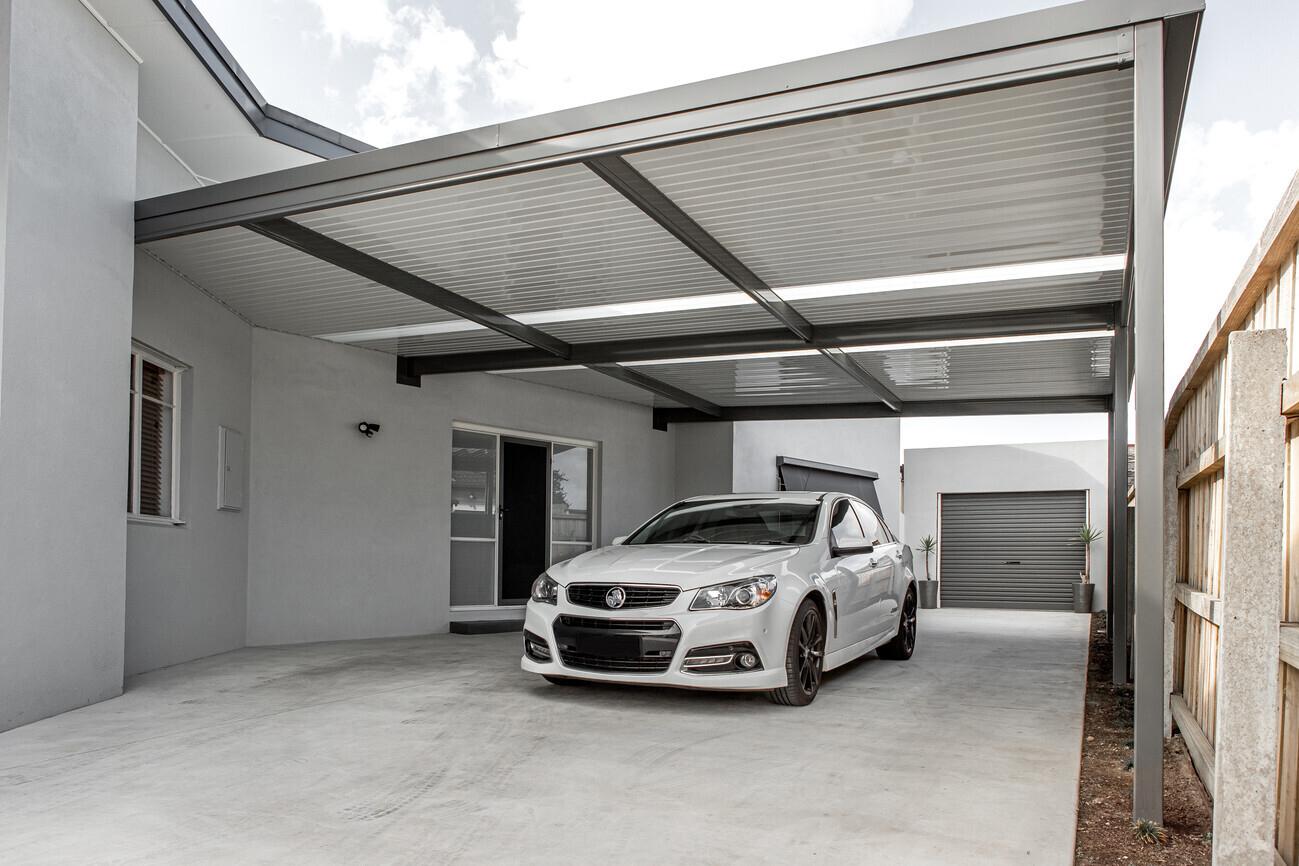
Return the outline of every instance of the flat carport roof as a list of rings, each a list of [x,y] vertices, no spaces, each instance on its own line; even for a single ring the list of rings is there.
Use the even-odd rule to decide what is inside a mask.
[[[255,324],[395,354],[398,381],[416,385],[422,375],[482,371],[653,405],[657,425],[681,421],[1109,410],[1113,442],[1126,442],[1126,397],[1136,370],[1137,484],[1137,815],[1158,818],[1162,746],[1162,494],[1163,214],[1202,10],[1195,0],[1089,1],[474,130],[138,202],[137,242]]]

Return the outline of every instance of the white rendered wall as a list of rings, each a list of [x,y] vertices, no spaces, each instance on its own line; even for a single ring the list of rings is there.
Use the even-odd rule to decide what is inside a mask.
[[[940,493],[1065,490],[1089,490],[1089,523],[1105,531],[1107,523],[1106,479],[1108,455],[1105,440],[1086,441],[1013,445],[998,445],[906,450],[904,455],[905,477],[904,507],[906,515],[903,540],[918,552],[920,537],[931,534],[937,537],[938,499]],[[1095,587],[1094,607],[1104,610],[1107,573],[1105,543],[1102,539],[1092,550],[1092,581]],[[923,555],[916,553],[917,574],[924,571]],[[936,557],[930,567],[936,569]]]
[[[677,500],[699,495],[735,492],[733,478],[734,424],[730,422],[696,423],[672,425],[670,429],[676,441],[675,494]]]
[[[247,643],[254,645],[429,633],[448,629],[449,585],[449,501],[452,422],[463,421],[602,442],[600,538],[607,543],[674,499],[673,435],[653,429],[649,408],[483,374],[425,377],[421,389],[396,384],[394,357],[361,349],[254,328]],[[381,431],[367,440],[354,429],[360,420],[378,421]]]
[[[126,644],[125,668],[128,675],[244,646],[245,631],[248,536],[248,511],[223,511],[217,509],[218,427],[224,425],[249,435],[251,419],[251,326],[141,251],[136,255],[133,337],[189,366],[182,376],[182,422],[178,471],[182,526],[129,523],[127,543]]]
[[[886,522],[898,532],[900,524],[900,421],[896,419],[838,419],[832,420],[764,421],[740,422],[735,423],[733,456],[735,492],[778,490],[776,456],[804,459],[873,471],[879,473],[876,488]]]
[[[0,102],[2,106],[0,230],[0,730],[117,695],[122,689],[126,545],[127,403],[133,256],[137,66],[133,59],[77,0],[0,0]]]

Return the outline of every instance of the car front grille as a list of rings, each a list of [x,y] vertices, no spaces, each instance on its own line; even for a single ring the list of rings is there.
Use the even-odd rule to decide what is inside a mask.
[[[673,586],[648,586],[605,583],[606,584],[571,584],[567,590],[567,596],[570,603],[580,606],[604,609],[609,609],[605,598],[610,590],[617,586],[621,587],[625,594],[625,600],[619,609],[651,608],[665,606],[675,601],[680,594],[680,590]]]
[[[571,668],[597,671],[631,673],[661,673],[668,670],[681,637],[680,627],[670,620],[608,619],[562,615],[552,624],[561,662]]]

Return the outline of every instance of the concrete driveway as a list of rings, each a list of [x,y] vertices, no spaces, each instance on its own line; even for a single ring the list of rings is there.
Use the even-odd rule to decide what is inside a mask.
[[[446,636],[243,650],[137,677],[123,697],[0,735],[0,863],[653,863],[838,864],[1071,863],[1088,620],[1074,614],[949,611],[922,612],[919,648],[909,663],[867,659],[830,675],[816,703],[804,710],[775,707],[759,696],[608,687],[554,687],[517,669],[519,635]]]

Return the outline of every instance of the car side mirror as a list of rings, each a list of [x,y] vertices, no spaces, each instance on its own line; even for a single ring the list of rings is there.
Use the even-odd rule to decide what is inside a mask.
[[[618,536],[613,538],[611,544],[614,545],[618,545],[623,544],[626,540],[628,536],[624,535],[622,536]]]
[[[839,557],[851,555],[868,554],[874,552],[874,544],[867,544],[851,546],[842,546],[832,543],[831,546],[831,554],[835,557]]]

